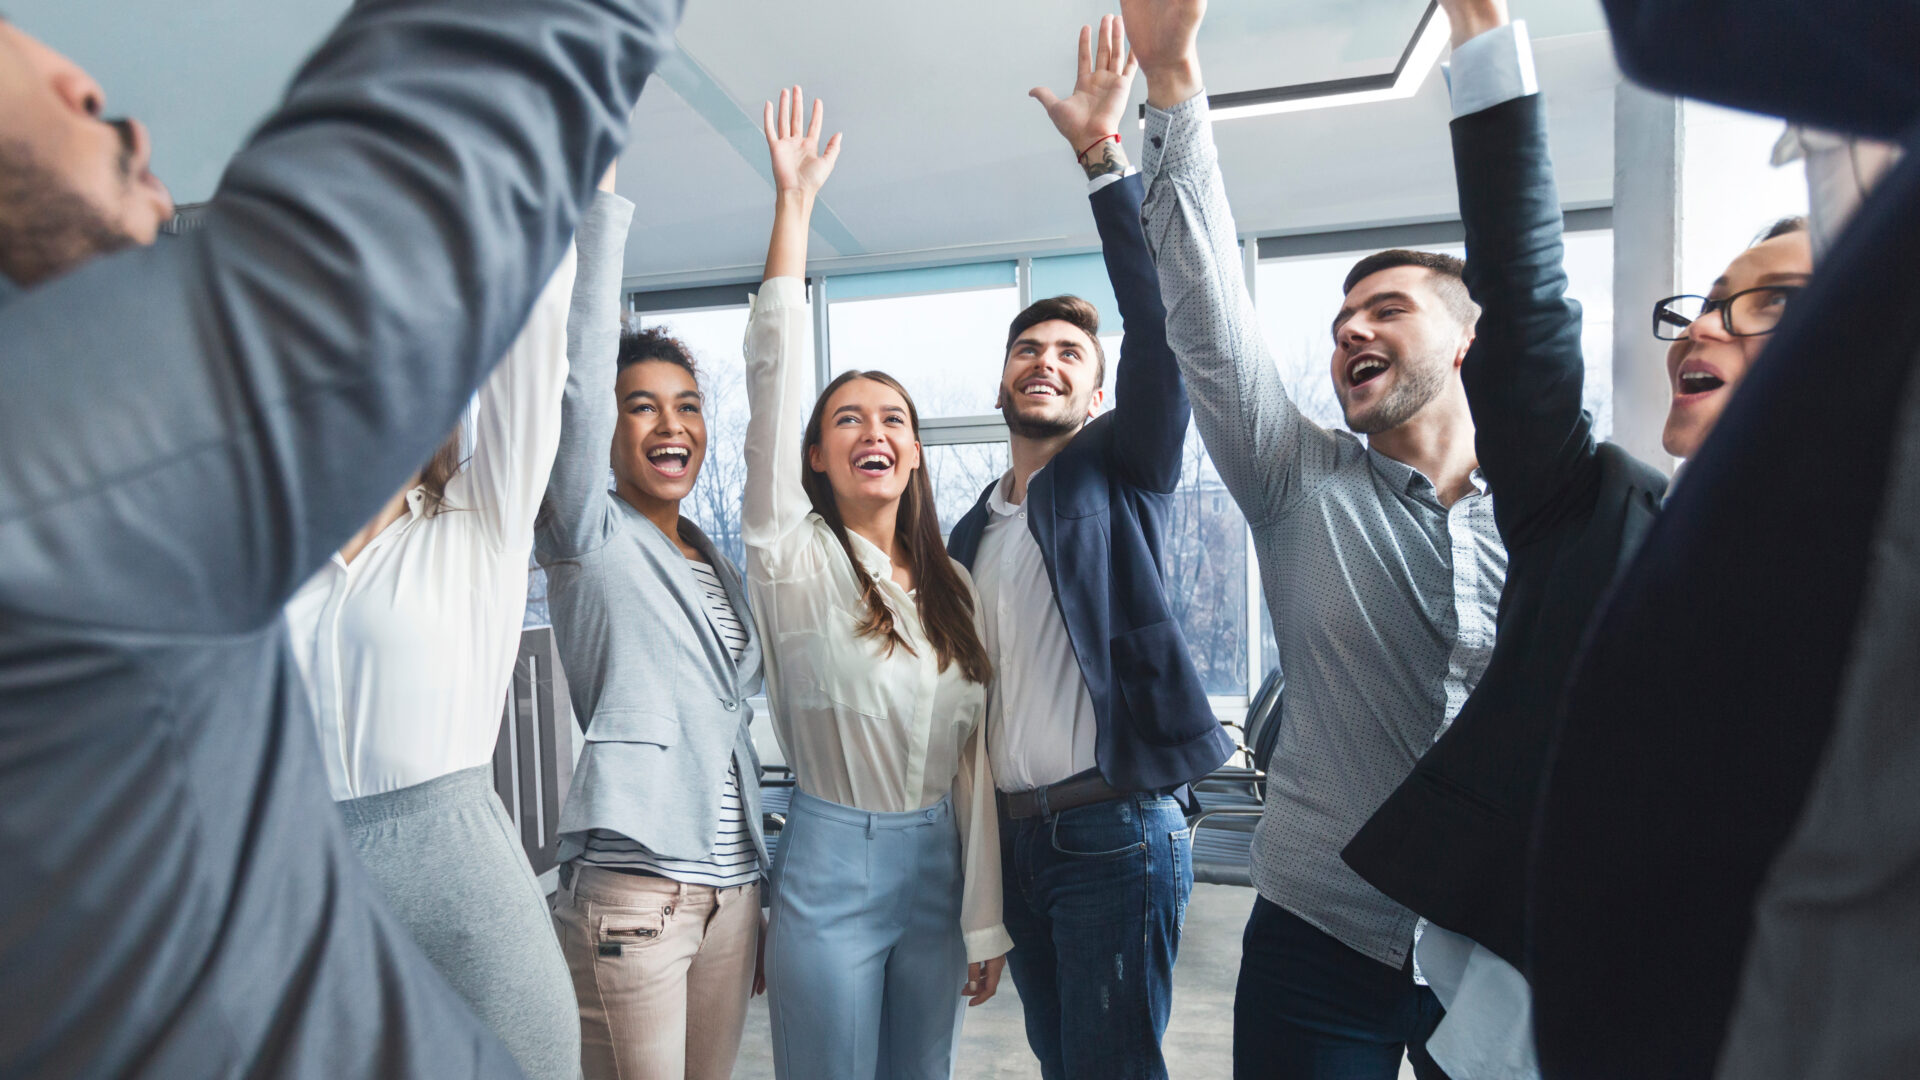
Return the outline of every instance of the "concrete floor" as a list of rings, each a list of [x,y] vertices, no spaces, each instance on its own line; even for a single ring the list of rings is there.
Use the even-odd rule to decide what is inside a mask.
[[[1176,970],[1173,1012],[1163,1044],[1174,1080],[1228,1080],[1231,1076],[1232,1001],[1240,957],[1240,935],[1254,896],[1250,889],[1200,884],[1193,890]],[[1030,1080],[1040,1074],[1027,1046],[1019,1000],[1010,977],[1003,978],[995,998],[967,1014],[953,1077],[957,1080]],[[748,1017],[741,1054],[733,1075],[736,1080],[766,1080],[773,1076],[767,1008],[764,997],[755,999]],[[1403,1065],[1402,1080],[1412,1080],[1411,1070]]]

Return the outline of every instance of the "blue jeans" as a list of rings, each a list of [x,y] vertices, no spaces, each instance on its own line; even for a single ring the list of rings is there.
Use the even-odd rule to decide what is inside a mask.
[[[1257,898],[1243,937],[1243,958],[1234,1002],[1234,1080],[1396,1080],[1404,1052],[1420,1080],[1446,1080],[1445,1075],[1426,1053],[1425,1044],[1445,1013],[1431,989],[1413,983],[1410,960],[1401,968],[1390,967],[1356,951],[1302,919],[1262,898]]]
[[[1027,1037],[1046,1080],[1163,1080],[1167,1075],[1159,1044],[1170,1013],[1172,971],[1192,882],[1191,839],[1178,803],[1171,797],[1137,794],[1040,818],[1001,819],[1005,927],[1015,943],[1007,963],[1024,1008]]]

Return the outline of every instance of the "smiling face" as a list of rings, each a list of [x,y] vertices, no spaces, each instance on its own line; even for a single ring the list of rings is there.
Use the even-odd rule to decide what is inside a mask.
[[[1663,448],[1674,457],[1691,458],[1705,441],[1739,385],[1772,335],[1731,337],[1719,309],[1695,320],[1684,336],[1670,345],[1666,365],[1673,396],[1662,437]],[[1802,231],[1779,236],[1751,247],[1734,260],[1708,293],[1709,299],[1719,299],[1753,288],[1771,285],[1804,286],[1813,270],[1810,236]]]
[[[679,503],[693,488],[703,463],[707,445],[707,433],[700,390],[692,371],[666,360],[645,360],[627,365],[619,371],[615,391],[621,408],[611,448],[611,460],[620,493],[633,505],[644,510],[647,503]]]
[[[1105,395],[1101,385],[1104,364],[1096,342],[1085,330],[1059,318],[1034,324],[1020,332],[1009,349],[996,404],[1014,435],[1039,439],[1077,432],[1097,411]]]
[[[79,66],[0,19],[0,274],[29,286],[66,271],[95,256],[134,244],[150,244],[174,212],[168,192],[150,172],[151,145],[145,128],[133,120],[104,120],[105,93]]]
[[[807,446],[809,469],[826,477],[837,505],[844,508],[880,506],[900,499],[921,464],[921,454],[908,401],[900,391],[870,378],[854,377],[832,390],[821,408],[819,438]]]
[[[1368,275],[1352,285],[1333,326],[1335,345],[1329,370],[1349,428],[1360,434],[1377,434],[1404,424],[1442,393],[1450,379],[1455,379],[1472,337],[1471,325],[1465,325],[1435,285],[1436,272],[1420,266],[1397,266]]]

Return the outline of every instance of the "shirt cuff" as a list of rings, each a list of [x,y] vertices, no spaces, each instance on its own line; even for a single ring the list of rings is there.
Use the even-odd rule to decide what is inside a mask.
[[[1088,185],[1088,194],[1091,195],[1118,181],[1141,171],[1137,166],[1130,166],[1120,173],[1105,173],[1092,179]]]
[[[1150,181],[1163,172],[1190,172],[1208,167],[1214,150],[1207,93],[1203,90],[1168,111],[1146,105],[1146,140],[1140,167]]]
[[[1479,112],[1518,98],[1538,93],[1537,75],[1526,26],[1523,19],[1481,34],[1454,49],[1450,62],[1443,67],[1447,77],[1455,119]]]
[[[801,307],[806,305],[806,284],[802,278],[783,276],[764,280],[758,291],[749,295],[749,306],[755,310],[776,307]]]
[[[1004,955],[1014,948],[1012,940],[1002,924],[997,924],[992,927],[963,932],[963,943],[969,963],[981,963]]]

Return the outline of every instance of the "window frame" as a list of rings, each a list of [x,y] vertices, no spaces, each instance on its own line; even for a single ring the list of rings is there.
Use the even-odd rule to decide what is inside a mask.
[[[834,277],[1014,262],[1018,309],[1023,309],[1033,301],[1032,275],[1034,259],[1100,253],[1098,245],[1063,248],[1029,244],[1019,251],[1001,247],[984,251],[927,252],[821,260],[810,265],[806,285],[812,316],[816,390],[829,382],[833,372],[831,322]],[[1250,299],[1257,305],[1258,265],[1266,260],[1354,251],[1464,243],[1464,224],[1456,217],[1374,225],[1339,226],[1241,235],[1244,274]],[[628,279],[623,292],[623,309],[632,317],[664,318],[674,314],[743,306],[761,284],[755,277],[683,286],[669,285],[662,279]],[[1220,720],[1241,723],[1252,693],[1266,674],[1261,629],[1266,606],[1256,545],[1250,529],[1245,534],[1247,655],[1244,685],[1240,693],[1208,696]],[[927,447],[1007,443],[1011,437],[1002,417],[997,413],[923,419],[920,440]],[[1612,203],[1567,205],[1564,209],[1568,233],[1612,231]],[[845,299],[866,300],[1005,287],[1001,285],[980,285],[963,288],[867,292]]]

